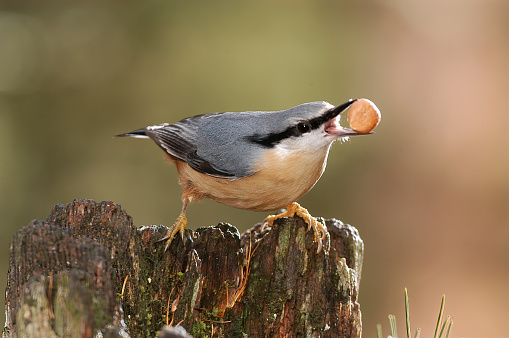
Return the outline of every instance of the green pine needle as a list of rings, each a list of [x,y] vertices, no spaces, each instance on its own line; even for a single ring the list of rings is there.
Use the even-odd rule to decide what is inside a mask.
[[[445,295],[443,295],[440,309],[439,314],[435,331],[434,338],[438,338],[437,337],[438,330],[440,326],[440,324],[442,320],[443,311],[445,303]]]
[[[440,331],[439,338],[441,338],[444,331],[447,325],[451,319],[451,317],[452,316],[448,315],[445,320]]]
[[[376,329],[377,327],[377,338],[383,338],[382,330],[382,326],[381,324],[377,324]]]
[[[390,326],[391,330],[391,337],[393,338],[397,338],[397,334],[396,319],[394,315],[391,314],[387,317],[389,317]]]
[[[446,338],[450,337],[449,336],[450,330],[452,326],[453,322],[453,321],[452,317],[449,322],[448,329],[446,334]]]
[[[445,338],[448,338],[450,333],[453,322],[452,316],[448,315],[442,323],[442,321],[445,304],[445,294],[442,298],[440,309],[435,330],[434,338],[442,338],[445,331]],[[409,313],[409,301],[408,292],[405,287],[405,305],[406,327],[407,338],[411,338],[410,314]],[[390,326],[391,333],[390,338],[397,338],[397,332],[396,319],[394,315],[390,314],[388,317]],[[377,338],[383,338],[382,329],[382,325],[377,323]],[[420,338],[421,330],[422,329],[418,328],[415,333],[415,338]]]
[[[407,288],[405,288],[405,308],[406,322],[406,326],[407,338],[411,338],[410,318],[409,313],[409,300],[408,295]]]

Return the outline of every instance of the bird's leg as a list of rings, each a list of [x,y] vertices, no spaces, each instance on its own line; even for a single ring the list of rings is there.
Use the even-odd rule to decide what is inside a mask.
[[[172,226],[168,230],[166,236],[158,241],[162,241],[166,240],[165,251],[167,251],[175,235],[179,232],[183,240],[184,234],[184,230],[187,225],[186,210],[191,199],[190,197],[183,198],[183,204],[181,212]]]
[[[308,230],[312,228],[314,233],[314,240],[318,245],[317,254],[322,250],[322,242],[326,237],[328,232],[324,224],[320,222],[315,218],[311,216],[307,209],[300,206],[297,202],[294,202],[288,206],[287,205],[286,211],[277,215],[271,215],[266,218],[265,222],[271,226],[276,219],[287,217],[293,217],[296,215],[302,218],[308,226]]]

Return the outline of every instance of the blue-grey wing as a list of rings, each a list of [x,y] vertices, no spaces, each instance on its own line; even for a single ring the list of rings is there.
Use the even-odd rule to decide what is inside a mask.
[[[238,177],[235,172],[227,169],[221,168],[216,165],[209,160],[198,155],[198,136],[200,125],[200,120],[203,115],[188,118],[174,124],[164,124],[148,127],[144,130],[145,134],[149,137],[168,154],[177,159],[188,163],[190,167],[199,172],[218,177],[234,179]]]

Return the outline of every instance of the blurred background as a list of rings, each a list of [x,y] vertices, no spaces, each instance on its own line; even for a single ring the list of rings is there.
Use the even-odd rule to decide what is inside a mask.
[[[78,199],[111,200],[122,205],[138,225],[171,224],[181,210],[180,192],[174,167],[168,168],[159,148],[147,140],[116,139],[111,136],[160,122],[174,122],[191,115],[224,111],[279,110],[309,101],[324,100],[336,105],[350,98],[367,97],[376,103],[384,116],[375,134],[332,146],[326,172],[313,190],[299,201],[314,215],[339,219],[357,227],[366,245],[360,292],[364,337],[376,336],[376,323],[383,323],[384,335],[388,334],[387,314],[396,315],[400,332],[404,332],[404,287],[409,289],[412,327],[421,327],[426,338],[433,334],[442,295],[446,295],[445,313],[454,316],[453,337],[508,337],[506,323],[509,316],[509,175],[508,164],[509,94],[509,6],[507,1],[442,0],[388,1],[315,1],[243,3],[232,1],[57,2],[53,1],[9,2],[0,3],[0,289],[5,290],[9,241],[15,232],[35,218],[45,219],[54,205]],[[188,208],[190,229],[229,221],[242,231],[265,218],[266,213],[240,211],[208,200]]]

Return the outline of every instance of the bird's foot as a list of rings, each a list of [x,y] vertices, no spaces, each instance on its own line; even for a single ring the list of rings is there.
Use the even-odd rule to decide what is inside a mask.
[[[168,230],[165,237],[164,237],[156,242],[159,242],[166,241],[165,247],[165,251],[167,251],[172,241],[176,234],[180,232],[181,237],[183,240],[184,236],[184,232],[185,228],[187,225],[187,220],[186,215],[183,213],[179,215],[179,216],[174,223]]]
[[[277,219],[287,217],[293,217],[296,215],[302,218],[308,226],[308,232],[312,227],[314,234],[314,240],[318,245],[317,254],[321,251],[323,246],[322,242],[326,239],[328,232],[326,226],[309,214],[308,210],[300,206],[297,202],[291,203],[284,212],[277,215],[271,215],[267,217],[265,221],[268,225],[272,226],[273,222]]]

